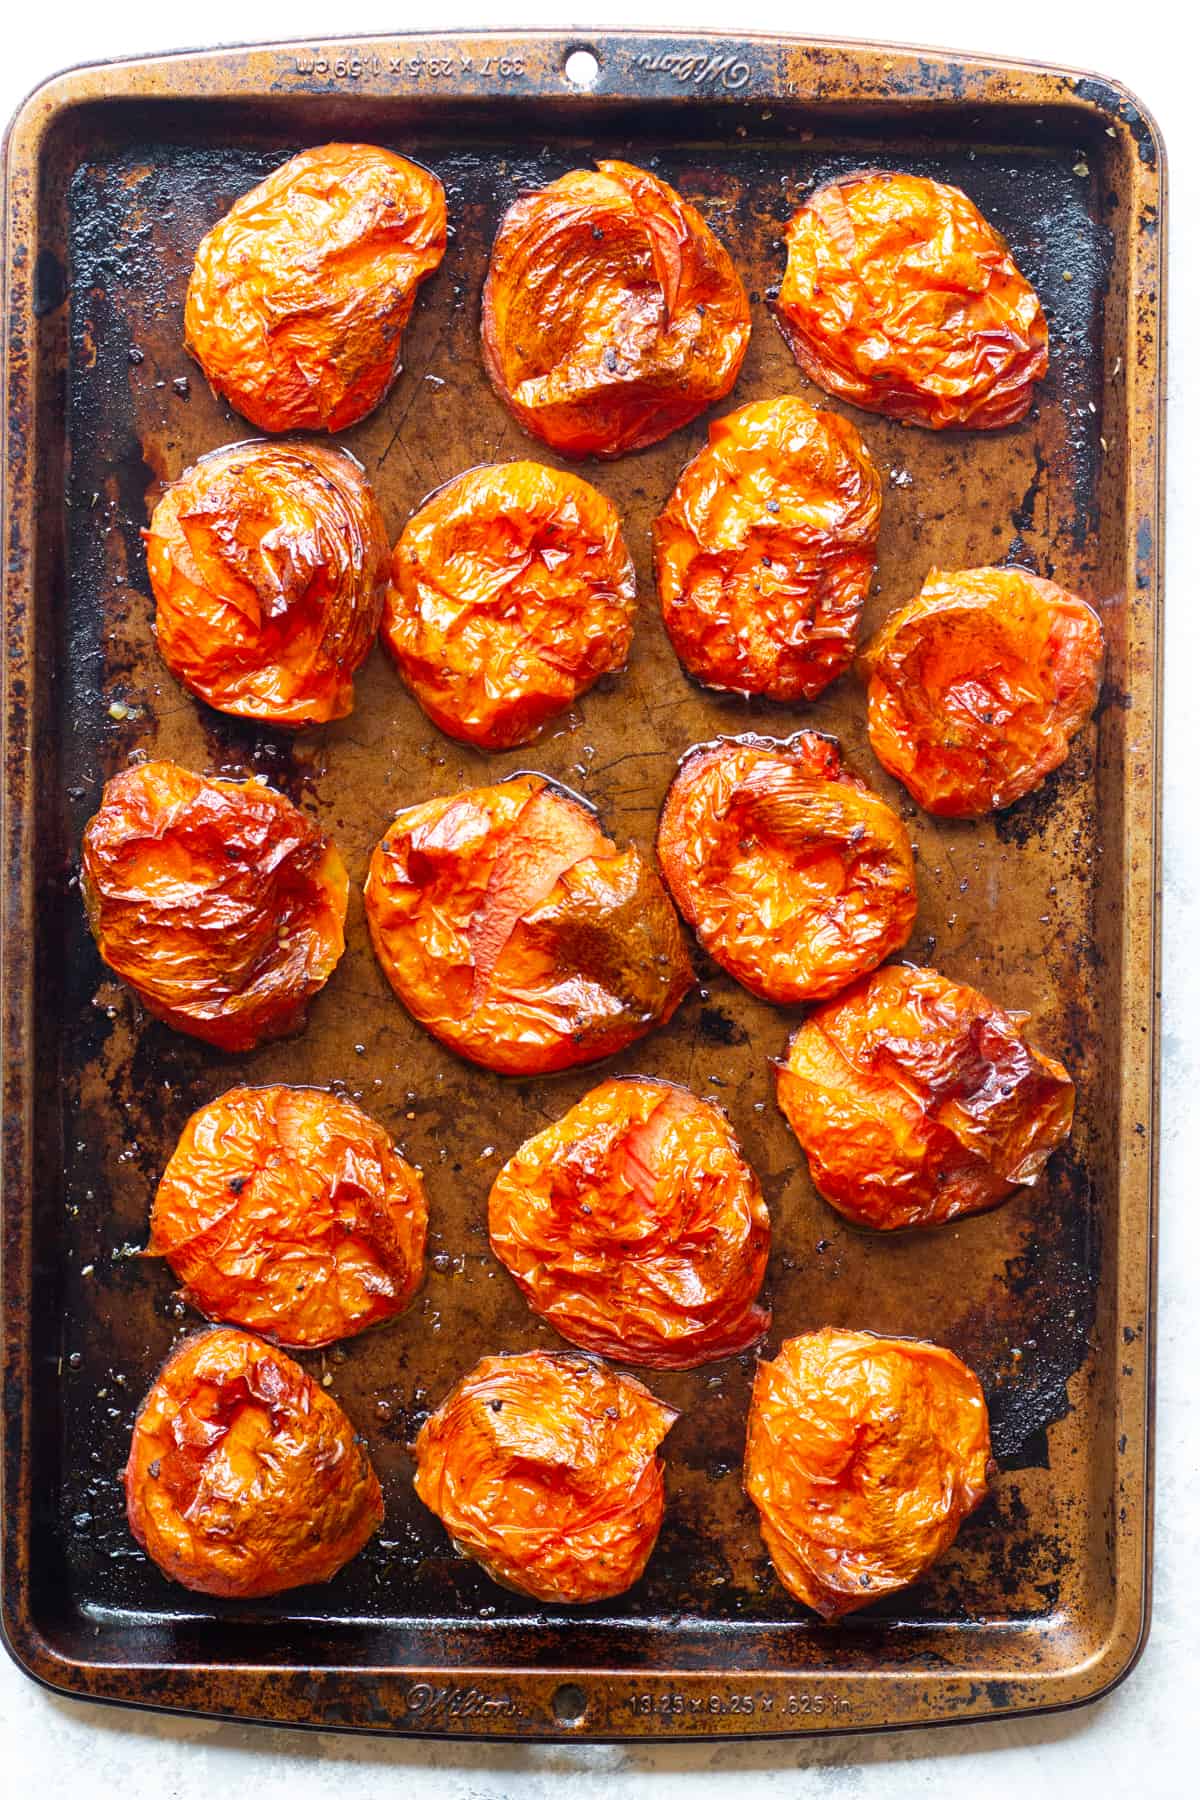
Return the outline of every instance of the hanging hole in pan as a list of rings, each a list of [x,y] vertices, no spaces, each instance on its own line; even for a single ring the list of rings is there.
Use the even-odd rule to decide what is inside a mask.
[[[576,47],[569,50],[563,65],[563,71],[568,82],[577,89],[584,90],[591,88],[598,78],[600,67],[599,58],[592,49],[585,47]]]
[[[559,1725],[567,1727],[576,1727],[582,1724],[585,1718],[587,1709],[587,1695],[581,1687],[571,1683],[560,1686],[555,1692],[552,1701],[552,1707],[555,1719]]]

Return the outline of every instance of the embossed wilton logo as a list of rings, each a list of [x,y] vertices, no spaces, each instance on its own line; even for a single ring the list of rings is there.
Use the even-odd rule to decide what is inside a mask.
[[[449,1719],[466,1719],[486,1716],[523,1717],[523,1710],[516,1700],[507,1695],[488,1696],[474,1687],[436,1687],[427,1683],[416,1683],[407,1689],[403,1700],[409,1717],[423,1719],[442,1717]]]
[[[749,65],[743,60],[731,55],[725,56],[678,52],[658,53],[642,52],[634,59],[637,67],[651,73],[668,73],[679,83],[719,83],[728,89],[736,90],[745,86],[750,78]]]

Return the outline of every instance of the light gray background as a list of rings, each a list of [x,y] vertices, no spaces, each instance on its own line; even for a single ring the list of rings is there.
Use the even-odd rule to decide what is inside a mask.
[[[1037,1721],[794,1743],[672,1748],[435,1745],[169,1719],[59,1699],[38,1688],[0,1654],[0,1782],[13,1794],[65,1792],[75,1800],[213,1800],[253,1792],[257,1800],[372,1799],[402,1785],[410,1800],[536,1800],[568,1790],[564,1800],[620,1800],[651,1783],[657,1800],[725,1800],[738,1796],[912,1796],[956,1791],[975,1800],[1005,1797],[1099,1800],[1121,1792],[1165,1800],[1197,1791],[1200,1597],[1200,1302],[1200,1215],[1194,1191],[1200,1144],[1193,1104],[1200,1047],[1200,697],[1200,567],[1195,528],[1200,471],[1200,121],[1193,9],[1169,0],[1000,0],[972,9],[958,0],[850,0],[834,8],[751,0],[447,0],[410,7],[370,0],[207,0],[183,8],[145,0],[13,2],[0,44],[0,117],[7,118],[27,91],[52,70],[77,62],[208,44],[457,26],[637,25],[641,27],[759,29],[946,46],[1094,69],[1127,83],[1156,116],[1166,136],[1170,168],[1172,345],[1167,596],[1164,983],[1156,1586],[1153,1634],[1141,1664],[1114,1695],[1088,1709]]]

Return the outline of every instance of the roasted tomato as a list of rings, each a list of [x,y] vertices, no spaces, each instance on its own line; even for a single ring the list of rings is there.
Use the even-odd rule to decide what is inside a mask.
[[[165,1363],[137,1418],[124,1477],[129,1523],[135,1539],[168,1577],[193,1590],[229,1598],[250,1599],[329,1579],[370,1539],[383,1518],[382,1491],[359,1436],[337,1402],[281,1351],[242,1331],[218,1328],[190,1338]]]
[[[707,686],[789,702],[813,698],[847,669],[853,657],[862,608],[873,575],[881,509],[880,477],[858,433],[848,421],[790,396],[753,403],[710,425],[708,446],[687,465],[654,529],[656,572],[664,623],[677,655],[692,675]]]
[[[445,196],[437,176],[398,155],[370,145],[330,144],[299,153],[240,198],[201,242],[186,295],[185,339],[213,388],[263,431],[342,430],[360,420],[382,400],[398,371],[402,335],[420,283],[440,264],[446,245]]]
[[[813,1012],[794,1036],[778,1073],[778,1101],[809,1160],[813,1182],[830,1204],[854,1222],[880,1230],[933,1225],[994,1206],[1019,1186],[1033,1186],[1049,1157],[1069,1136],[1074,1108],[1074,1086],[1064,1067],[1026,1042],[1021,1030],[1027,1015],[1002,1011],[975,990],[926,968],[896,965],[885,967]]]
[[[992,1466],[987,1408],[977,1377],[952,1352],[930,1343],[825,1327],[788,1340],[775,1360],[758,1366],[749,1417],[744,1478],[746,1490],[759,1511],[762,1534],[778,1577],[792,1595],[826,1619],[836,1619],[917,1581],[953,1542],[963,1519],[984,1499]]]
[[[350,1101],[317,1088],[275,1087],[233,1089],[194,1113],[185,1128],[155,1194],[147,1254],[166,1258],[191,1304],[210,1317],[240,1325],[289,1347],[320,1348],[403,1311],[422,1279],[427,1213],[422,1176],[396,1153],[385,1130]]]
[[[309,999],[323,986],[342,955],[349,882],[340,855],[314,823],[282,795],[256,781],[238,782],[205,778],[166,761],[132,766],[107,782],[99,809],[84,830],[80,885],[93,933],[103,960],[134,989],[148,1011],[172,1027],[229,1051],[248,1050],[265,1039],[287,1035],[302,1025]]]
[[[527,742],[601,676],[625,665],[635,614],[635,577],[614,507],[603,495],[579,477],[526,461],[471,470],[441,489],[410,519],[395,549],[382,636],[401,674],[431,720],[450,735],[492,751]]]
[[[658,1534],[664,1510],[662,1463],[655,1453],[678,1415],[637,1381],[584,1356],[539,1352],[485,1357],[455,1388],[422,1428],[415,1443],[417,1495],[441,1520],[459,1552],[477,1562],[501,1585],[549,1603],[580,1604],[619,1596],[641,1576]]]
[[[912,850],[899,816],[844,763],[836,739],[805,730],[784,741],[744,735],[696,747],[685,756],[664,802],[658,835],[658,855],[670,892],[705,950],[742,985],[780,1005],[825,997],[874,967],[907,941],[918,906]]]
[[[787,228],[787,267],[777,303],[777,318],[803,373],[829,393],[876,413],[930,428],[1007,426],[1024,416],[1048,367],[1046,321],[1037,295],[1016,266],[1004,242],[963,192],[951,186],[906,173],[867,171],[841,177],[815,190],[794,214]]]
[[[517,201],[506,214],[494,245],[483,300],[483,358],[497,392],[524,427],[565,455],[613,457],[658,441],[728,394],[736,380],[750,336],[747,296],[728,254],[696,210],[659,178],[621,161],[603,161],[596,171],[576,170]]]
[[[358,462],[343,452],[316,444],[286,444],[264,441],[227,447],[202,458],[165,492],[155,508],[146,540],[149,575],[156,602],[155,630],[159,648],[173,673],[190,691],[219,710],[285,727],[304,727],[347,715],[353,706],[353,676],[373,645],[387,589],[388,547],[384,522]]]
[[[769,1256],[770,1222],[758,1183],[721,1111],[681,1087],[649,1078],[621,1078],[604,1082],[550,1127],[526,1142],[499,1174],[489,1198],[491,1248],[513,1275],[532,1309],[575,1345],[622,1362],[680,1370],[743,1352],[769,1328],[770,1312],[756,1303]]]
[[[1104,655],[1102,625],[1090,605],[1054,584],[1019,568],[988,568],[949,573],[932,570],[919,596],[893,612],[862,655],[868,679],[868,730],[875,755],[925,810],[941,816],[967,817],[1006,807],[1034,788],[1067,757],[1070,742],[1096,706]]]
[[[365,893],[367,919],[375,951],[396,994],[422,1026],[461,1055],[503,1074],[538,1074],[592,1061],[623,1048],[669,1019],[694,980],[674,911],[659,879],[633,846],[619,853],[587,808],[539,775],[528,774],[411,807],[400,813],[373,853]]]

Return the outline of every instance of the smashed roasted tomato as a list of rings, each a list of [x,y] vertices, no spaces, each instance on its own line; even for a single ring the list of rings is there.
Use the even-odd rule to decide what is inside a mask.
[[[904,784],[920,806],[937,816],[970,817],[1013,804],[1067,758],[1070,742],[1096,708],[1105,646],[1099,618],[1088,604],[1055,584],[1022,569],[992,567],[956,572],[931,571],[919,596],[892,613],[862,655],[868,679],[868,730],[878,761]]]
[[[854,1222],[880,1230],[933,1225],[995,1206],[1018,1186],[1033,1186],[1050,1155],[1069,1137],[1074,1109],[1074,1085],[1062,1065],[1029,1044],[1021,1031],[1027,1015],[1002,1011],[975,990],[928,969],[895,964],[882,969],[814,1011],[796,1033],[778,1070],[778,1101],[808,1158],[813,1182],[829,1203]]]
[[[722,1112],[679,1086],[648,1078],[619,1078],[602,1083],[554,1124],[527,1141],[499,1174],[488,1201],[491,1248],[513,1275],[533,1310],[574,1344],[618,1361],[665,1369],[688,1368],[743,1352],[768,1329],[771,1313],[756,1302],[769,1256],[770,1222],[761,1191]]]
[[[603,495],[579,477],[527,461],[473,469],[441,489],[409,520],[395,548],[382,637],[404,679],[432,721],[450,735],[491,751],[534,739],[547,719],[564,710],[602,675],[624,667],[635,618],[635,577],[615,509]]]
[[[656,844],[667,886],[704,949],[744,987],[779,1005],[825,997],[876,966],[908,939],[918,902],[912,849],[899,816],[844,763],[836,739],[805,730],[784,741],[750,736],[721,740],[689,750],[665,798]]]
[[[615,456],[656,442],[725,396],[736,381],[750,335],[747,295],[727,253],[696,210],[661,179],[621,161],[602,161],[596,171],[577,170],[516,201],[504,218],[493,249],[483,300],[483,351],[487,370],[499,395],[526,429],[566,455]]]
[[[413,1016],[436,1037],[474,1062],[508,1075],[547,1073],[612,1054],[669,1019],[694,980],[674,910],[657,876],[633,846],[619,853],[591,812],[540,775],[521,775],[498,784],[428,801],[401,812],[374,851],[365,890],[367,920],[374,948],[390,984]]]
[[[199,245],[184,310],[186,342],[214,389],[263,431],[340,431],[360,420],[382,400],[400,368],[401,339],[420,283],[440,264],[446,245],[445,196],[438,177],[402,157],[375,146],[337,143],[302,151],[235,203]]]
[[[174,674],[191,692],[222,711],[284,727],[303,727],[345,716],[353,706],[353,676],[372,648],[382,611],[388,570],[388,544],[381,514],[359,464],[346,453],[318,444],[288,444],[264,441],[221,448],[195,463],[158,501],[146,537],[149,577],[156,601],[155,633],[160,651]]]
[[[641,1576],[658,1534],[664,1509],[662,1464],[656,1452],[678,1415],[636,1380],[579,1355],[536,1352],[483,1358],[425,1423],[415,1443],[417,1495],[441,1520],[459,1552],[477,1562],[501,1585],[549,1603],[579,1604],[619,1596]]]
[[[250,1049],[263,1040],[288,1035],[303,1023],[309,999],[323,986],[342,955],[349,882],[340,855],[310,819],[282,795],[256,781],[238,782],[205,778],[166,761],[131,766],[106,784],[99,809],[84,830],[80,889],[103,961],[134,989],[148,1011],[172,1027],[231,1052]]]
[[[867,171],[841,177],[815,190],[794,214],[787,228],[787,265],[776,308],[782,331],[804,373],[829,393],[873,412],[936,430],[948,427],[999,428],[1023,417],[1048,366],[1046,321],[1036,293],[1016,266],[1003,240],[964,193],[952,186],[903,172]]]
[[[692,675],[707,686],[789,702],[812,699],[847,669],[853,658],[862,609],[874,571],[881,507],[880,477],[855,427],[835,414],[814,409],[795,396],[752,403],[709,426],[709,444],[687,465],[654,528],[655,566],[664,623],[678,657]]]
[[[761,1531],[779,1579],[792,1595],[826,1619],[836,1619],[913,1583],[950,1547],[964,1518],[984,1499],[992,1466],[987,1408],[977,1377],[952,1352],[930,1343],[825,1327],[787,1341],[774,1361],[758,1365],[750,1409],[744,1475],[745,1488],[759,1511]]]
[[[200,1109],[189,1120],[154,1195],[147,1255],[164,1257],[182,1284],[185,1299],[208,1317],[237,1324],[289,1347],[320,1348],[403,1311],[422,1279],[427,1213],[422,1177],[395,1151],[385,1130],[346,1098],[311,1087],[234,1088]]]
[[[363,1445],[341,1407],[288,1356],[247,1333],[218,1328],[190,1338],[165,1363],[136,1420],[124,1480],[130,1528],[139,1544],[168,1577],[197,1592],[246,1600],[329,1579],[365,1545],[383,1519],[382,1492]]]

